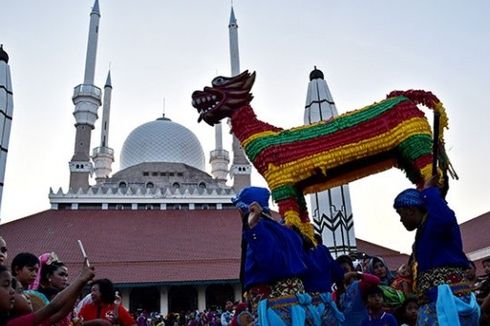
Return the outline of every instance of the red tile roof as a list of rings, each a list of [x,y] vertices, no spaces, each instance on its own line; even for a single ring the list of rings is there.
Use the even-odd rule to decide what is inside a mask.
[[[360,252],[364,252],[371,256],[380,256],[384,259],[390,270],[396,270],[403,264],[408,264],[409,255],[405,254],[399,252],[379,245],[356,238],[357,250]]]
[[[490,211],[477,217],[465,222],[460,225],[460,229],[462,234],[463,243],[465,252],[469,253],[483,248],[490,247],[490,238],[489,234],[490,230]]]
[[[81,267],[82,258],[77,242],[78,238],[82,241],[91,263],[96,269],[97,277],[108,277],[116,283],[165,283],[231,281],[236,282],[239,276],[241,224],[238,212],[233,209],[225,210],[48,210],[8,223],[0,225],[0,232],[7,241],[10,251],[10,260],[17,252],[28,251],[37,255],[54,250],[74,273]],[[370,255],[378,255],[384,257],[391,270],[408,261],[407,255],[357,238],[358,251],[363,251]]]
[[[45,252],[54,251],[74,272],[80,268],[82,259],[77,240],[81,240],[91,263],[96,269],[97,277],[108,277],[116,283],[178,282],[225,280],[237,280],[239,273],[241,224],[237,210],[168,210],[164,211],[108,210],[48,210],[0,226],[0,232],[4,237],[10,249],[10,260],[18,252],[27,251],[39,255]]]
[[[484,273],[483,268],[481,263],[483,259],[490,256],[490,254],[486,255],[482,251],[486,248],[488,252],[490,248],[490,238],[489,234],[490,230],[490,211],[477,217],[465,222],[460,225],[463,243],[463,247],[466,253],[469,254],[477,252],[480,258],[476,259],[473,258],[477,269],[477,275],[483,275]]]

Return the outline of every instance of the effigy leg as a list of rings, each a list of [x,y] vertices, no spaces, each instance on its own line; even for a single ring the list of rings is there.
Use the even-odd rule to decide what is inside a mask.
[[[299,191],[293,186],[286,185],[275,189],[272,193],[272,197],[278,205],[280,215],[283,217],[286,224],[297,227],[301,232],[313,241],[314,241],[314,229],[309,219],[306,203],[303,193]]]

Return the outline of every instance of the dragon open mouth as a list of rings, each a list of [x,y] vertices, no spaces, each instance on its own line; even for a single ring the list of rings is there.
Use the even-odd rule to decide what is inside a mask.
[[[203,91],[195,91],[192,95],[192,106],[198,110],[199,115],[198,122],[204,120],[210,124],[213,123],[208,122],[206,118],[207,115],[212,115],[212,111],[218,108],[222,103],[223,96],[220,94],[216,94],[213,92],[209,92],[207,88]]]
[[[250,91],[255,79],[255,73],[250,74],[248,70],[236,76],[228,77],[219,76],[213,79],[211,83],[212,87],[204,87],[204,89],[193,92],[192,97],[192,106],[198,110],[199,115],[198,122],[203,120],[207,123],[212,126],[227,117],[231,117],[234,112],[244,106],[249,104],[253,97]]]

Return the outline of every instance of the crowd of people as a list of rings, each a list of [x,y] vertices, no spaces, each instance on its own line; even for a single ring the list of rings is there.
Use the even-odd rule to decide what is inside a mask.
[[[23,325],[103,325],[142,326],[211,325],[235,326],[268,325],[343,325],[347,326],[394,325],[490,325],[490,257],[481,262],[486,275],[477,278],[475,264],[468,260],[463,251],[459,229],[454,214],[441,196],[434,180],[430,180],[422,190],[407,189],[395,198],[394,207],[407,231],[416,231],[413,252],[408,262],[394,269],[387,265],[383,257],[357,253],[333,258],[317,234],[313,240],[300,230],[272,217],[268,205],[270,193],[266,188],[249,187],[242,190],[233,200],[241,215],[243,223],[241,278],[244,293],[241,302],[227,301],[221,309],[166,314],[128,311],[111,281],[107,279],[95,279],[94,271],[86,260],[78,276],[68,284],[68,269],[54,253],[46,253],[40,256],[25,252],[16,254],[7,268],[7,243],[0,236],[0,325],[14,326]],[[87,286],[91,289],[88,295],[81,297],[82,289]]]

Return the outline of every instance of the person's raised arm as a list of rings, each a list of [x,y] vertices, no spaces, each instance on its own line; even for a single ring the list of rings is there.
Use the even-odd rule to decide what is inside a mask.
[[[80,293],[83,288],[95,275],[93,268],[89,267],[85,263],[78,277],[67,287],[56,295],[54,299],[47,305],[38,311],[34,313],[34,322],[36,325],[48,320],[52,324],[62,319],[71,312]]]

